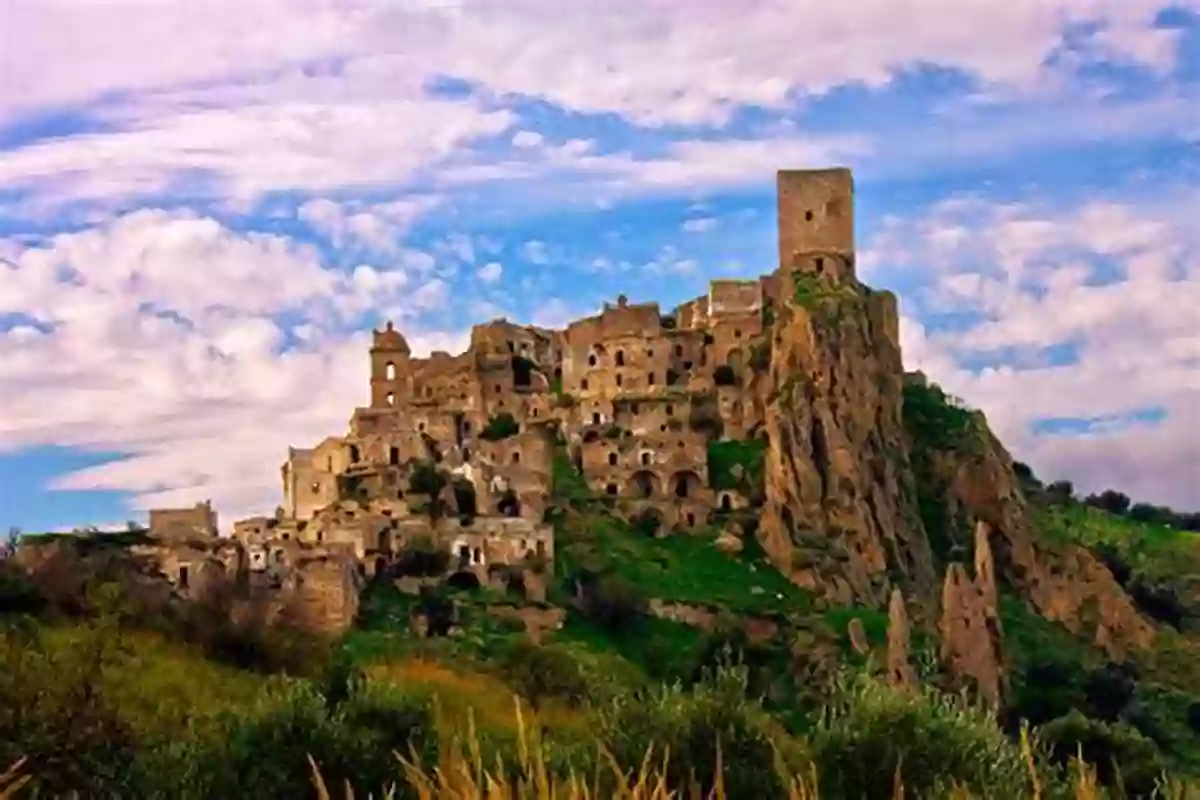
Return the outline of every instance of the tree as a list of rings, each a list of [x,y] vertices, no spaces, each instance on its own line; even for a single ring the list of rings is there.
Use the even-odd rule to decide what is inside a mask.
[[[1097,495],[1090,495],[1084,500],[1085,504],[1114,514],[1124,514],[1130,509],[1131,499],[1123,493],[1109,489]]]
[[[1047,501],[1053,505],[1065,505],[1071,503],[1074,499],[1074,487],[1072,482],[1068,480],[1060,480],[1052,483],[1046,487]]]

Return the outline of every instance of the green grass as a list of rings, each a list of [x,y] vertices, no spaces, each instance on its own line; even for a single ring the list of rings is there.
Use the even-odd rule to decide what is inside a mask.
[[[1076,543],[1092,548],[1107,546],[1115,549],[1136,573],[1151,579],[1192,579],[1200,581],[1200,534],[1178,530],[1163,524],[1140,522],[1079,504],[1037,509],[1035,518],[1038,531],[1055,541]]]
[[[589,514],[562,527],[558,556],[560,574],[570,574],[577,566],[614,570],[626,581],[648,596],[672,602],[718,606],[735,612],[765,614],[804,611],[811,607],[811,596],[794,585],[761,555],[731,555],[717,549],[714,534],[676,534],[657,539],[636,533],[620,519],[609,516]]]
[[[745,441],[711,441],[708,446],[708,465],[710,485],[716,490],[737,490],[752,486],[761,485],[763,479],[764,461],[767,443],[759,438]],[[735,479],[732,473],[735,466],[741,466],[744,471],[742,481]]]
[[[642,617],[612,632],[604,630],[585,618],[572,614],[554,638],[558,641],[577,643],[598,657],[604,658],[613,675],[625,684],[639,683],[646,678],[677,676],[687,673],[696,662],[706,642],[706,636],[702,631],[684,624],[651,616]],[[630,671],[630,664],[637,668],[636,672]]]

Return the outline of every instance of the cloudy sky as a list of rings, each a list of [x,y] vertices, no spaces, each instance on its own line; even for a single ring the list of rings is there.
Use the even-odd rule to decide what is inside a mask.
[[[779,168],[854,167],[863,279],[901,295],[905,360],[984,411],[1012,450],[1045,477],[1070,477],[1085,491],[1116,486],[1143,500],[1200,508],[1200,0],[610,0],[604,3],[493,0],[0,0],[0,524],[39,530],[139,518],[146,508],[213,498],[225,520],[275,506],[284,451],[343,430],[353,407],[366,401],[366,331],[391,316],[419,351],[461,348],[471,324],[500,316],[554,326],[619,294],[669,305],[700,293],[713,276],[754,276],[775,268],[774,173]]]

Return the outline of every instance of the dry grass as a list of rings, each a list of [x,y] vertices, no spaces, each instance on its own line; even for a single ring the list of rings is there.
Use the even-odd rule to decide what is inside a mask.
[[[29,775],[20,775],[26,759],[20,759],[0,775],[0,800],[9,800],[16,797],[19,790],[32,779]]]
[[[400,780],[424,800],[508,800],[515,798],[534,800],[600,800],[605,797],[626,800],[726,800],[720,748],[717,752],[716,785],[706,790],[695,783],[682,787],[668,785],[666,777],[670,754],[665,753],[659,758],[649,751],[636,772],[623,771],[610,754],[601,750],[603,766],[591,777],[574,774],[556,775],[548,768],[542,743],[526,723],[526,715],[519,700],[512,713],[518,729],[518,768],[515,775],[507,775],[502,765],[487,769],[480,749],[473,714],[468,713],[465,750],[459,736],[444,737],[440,746],[438,764],[427,769],[414,758],[397,754]],[[1118,800],[1125,795],[1101,787],[1093,770],[1079,759],[1071,767],[1069,800]],[[784,774],[781,760],[778,765],[789,800],[821,800],[816,765],[810,764],[802,774]],[[1047,798],[1029,737],[1023,732],[1020,747],[1028,765],[1029,783],[1014,796],[1040,800]],[[1200,785],[1171,782],[1154,795],[1159,800],[1200,800]],[[318,765],[310,759],[313,783],[319,800],[330,800],[332,796],[321,776]],[[893,776],[892,800],[917,800],[906,792],[900,769]],[[966,788],[956,787],[948,795],[949,800],[972,800],[973,796]],[[356,798],[352,786],[343,787],[346,800]],[[608,786],[602,788],[600,769],[608,771]],[[393,788],[381,796],[390,800],[396,794]]]

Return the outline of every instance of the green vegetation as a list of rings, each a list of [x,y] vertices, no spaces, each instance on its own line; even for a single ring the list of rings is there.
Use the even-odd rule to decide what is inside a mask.
[[[708,459],[709,481],[712,488],[719,490],[736,490],[750,494],[753,487],[761,487],[763,482],[764,461],[766,450],[766,441],[762,439],[753,439],[744,441],[712,441],[708,447]],[[738,466],[741,471],[741,479],[735,476]]]
[[[490,418],[480,435],[482,439],[489,441],[499,441],[517,435],[519,431],[519,425],[513,415],[507,412],[502,412]]]
[[[859,286],[851,280],[832,282],[824,280],[815,274],[793,270],[792,277],[794,289],[793,298],[794,303],[813,313],[819,313],[824,317],[836,316],[841,302],[856,301],[862,296]]]
[[[978,413],[964,408],[936,384],[908,380],[903,387],[903,418],[918,510],[935,558],[939,565],[965,557],[969,550],[971,532],[969,520],[957,515],[948,500],[949,481],[952,477],[941,465],[948,454],[977,452],[982,441],[983,421]]]
[[[561,442],[551,472],[557,558],[548,596],[566,618],[531,641],[524,623],[497,612],[547,612],[551,603],[531,602],[521,588],[458,588],[444,584],[409,595],[385,578],[366,587],[355,627],[337,642],[267,625],[261,616],[234,623],[223,595],[186,607],[146,592],[143,582],[126,580],[121,535],[86,537],[31,578],[0,560],[0,765],[24,761],[25,796],[252,797],[315,797],[311,757],[329,794],[342,794],[348,781],[360,797],[395,786],[397,797],[477,796],[485,767],[518,797],[549,796],[546,786],[584,775],[592,797],[651,797],[646,786],[656,780],[687,797],[687,786],[711,787],[720,772],[723,797],[894,798],[897,776],[907,797],[1085,798],[1149,796],[1163,771],[1200,775],[1200,650],[1196,645],[1193,579],[1200,569],[1194,535],[1070,501],[1049,505],[1035,494],[1035,524],[1056,541],[1092,548],[1145,611],[1163,622],[1154,649],[1111,664],[1092,641],[1040,616],[1006,586],[1000,602],[1007,668],[1006,704],[997,718],[939,689],[936,665],[919,691],[898,691],[880,680],[878,657],[886,642],[886,615],[880,607],[826,607],[787,580],[767,560],[754,538],[752,513],[736,517],[749,528],[740,554],[720,549],[715,530],[662,536],[611,515],[607,497],[592,493]],[[945,497],[937,460],[948,450],[971,452],[978,428],[938,389],[905,392],[905,421],[926,497]],[[716,442],[708,452],[714,487],[735,488],[761,482],[765,442]],[[388,577],[436,576],[446,568],[446,552],[420,541],[407,543]],[[440,493],[447,477],[429,463],[413,472],[412,493]],[[848,630],[857,618],[872,653],[853,655]],[[643,784],[631,789],[600,753]],[[433,635],[421,639],[410,630],[419,615]],[[1161,797],[1192,797],[1179,785]],[[916,630],[913,651],[922,653],[925,638]]]

